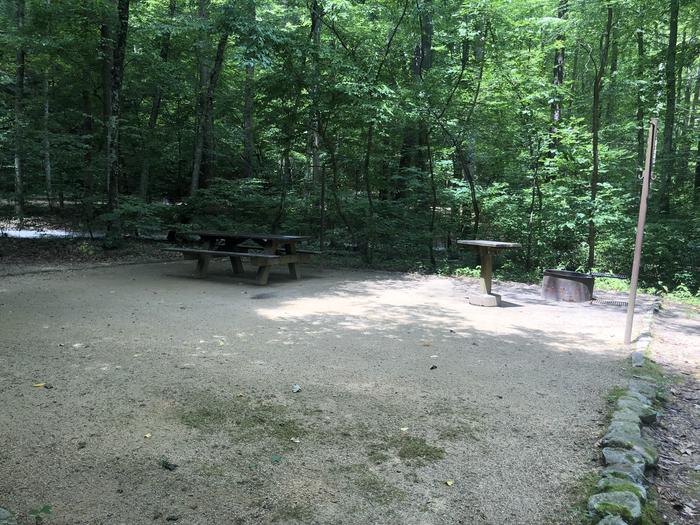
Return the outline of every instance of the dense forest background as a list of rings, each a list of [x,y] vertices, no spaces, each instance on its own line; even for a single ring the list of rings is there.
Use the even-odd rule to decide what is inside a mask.
[[[107,231],[113,243],[124,233],[207,227],[310,234],[326,253],[355,253],[366,265],[448,272],[459,266],[457,238],[487,238],[523,243],[504,258],[503,275],[536,280],[544,267],[623,272],[630,271],[649,118],[659,117],[660,131],[641,275],[644,285],[696,294],[700,283],[700,4],[697,0],[82,0],[4,0],[0,11],[0,199],[5,217],[50,214],[83,229]]]

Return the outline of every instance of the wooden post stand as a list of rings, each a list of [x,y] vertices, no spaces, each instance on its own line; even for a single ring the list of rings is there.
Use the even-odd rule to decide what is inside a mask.
[[[624,338],[624,343],[629,345],[631,341],[631,336],[635,306],[642,247],[649,189],[652,176],[654,160],[655,160],[658,119],[655,118],[650,121],[646,155],[645,166],[642,178],[642,188],[634,254],[629,296],[626,322]]]

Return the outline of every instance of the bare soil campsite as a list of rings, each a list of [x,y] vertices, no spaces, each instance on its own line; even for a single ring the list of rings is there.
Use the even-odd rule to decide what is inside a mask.
[[[20,523],[30,523],[29,512],[49,506],[45,524],[220,523],[408,523],[423,524],[578,523],[581,480],[598,466],[597,443],[607,411],[606,394],[624,381],[624,362],[629,352],[620,344],[624,310],[613,305],[544,302],[535,286],[497,283],[505,304],[500,308],[471,307],[465,298],[479,287],[476,280],[407,274],[304,268],[302,281],[292,281],[284,271],[273,272],[266,288],[233,276],[227,263],[214,262],[206,279],[194,278],[191,260],[4,276],[0,290],[2,329],[0,333],[0,492],[5,506],[20,514]],[[640,314],[652,307],[650,298],[639,301]]]

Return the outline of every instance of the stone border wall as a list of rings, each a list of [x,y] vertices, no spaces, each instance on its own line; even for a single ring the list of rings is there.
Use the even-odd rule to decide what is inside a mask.
[[[647,470],[655,467],[658,460],[658,452],[652,443],[643,436],[642,430],[644,426],[655,423],[659,414],[655,408],[664,400],[661,386],[655,378],[634,374],[622,396],[617,399],[611,421],[601,442],[604,466],[596,486],[599,491],[588,499],[588,511],[598,518],[597,525],[632,525],[638,523],[642,514],[642,507],[647,499],[648,480],[645,474]],[[651,343],[651,325],[654,313],[659,307],[658,301],[644,319],[645,328],[637,340],[636,349],[631,355],[632,367],[642,368],[645,360],[644,355]]]

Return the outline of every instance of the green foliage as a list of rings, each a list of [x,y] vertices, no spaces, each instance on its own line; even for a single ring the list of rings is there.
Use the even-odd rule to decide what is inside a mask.
[[[639,195],[639,171],[647,119],[666,112],[667,3],[662,1],[566,2],[567,14],[557,13],[558,2],[469,0],[458,2],[323,2],[318,45],[311,36],[312,15],[309,2],[213,0],[202,14],[196,2],[176,2],[173,14],[168,0],[131,1],[123,87],[120,97],[118,207],[107,210],[106,152],[102,24],[117,19],[113,3],[27,0],[25,24],[18,30],[11,1],[0,12],[0,189],[0,199],[10,204],[15,195],[14,168],[16,151],[24,163],[23,187],[30,214],[50,198],[50,214],[63,220],[76,206],[75,218],[91,231],[109,230],[104,246],[118,246],[122,234],[151,235],[174,229],[214,228],[268,230],[309,234],[329,253],[356,255],[361,264],[394,269],[475,275],[475,259],[455,244],[456,239],[478,237],[520,242],[524,247],[499,259],[498,277],[538,282],[543,268],[587,269],[589,220],[596,226],[594,270],[630,274]],[[700,126],[691,111],[699,104],[695,92],[700,3],[681,2],[676,84],[675,167],[669,186],[671,210],[660,212],[661,164],[652,188],[640,286],[694,302],[700,292],[700,228],[694,174]],[[592,198],[592,92],[608,5],[615,11],[612,43],[601,94],[600,173],[595,202]],[[198,125],[207,79],[221,34],[229,34],[219,82],[212,95],[213,113],[202,138]],[[26,52],[25,88],[19,118],[15,119],[15,61],[20,48]],[[205,139],[199,189],[191,194],[193,159],[198,138]],[[564,48],[564,83],[554,84],[551,65],[559,48]],[[254,176],[249,176],[245,148],[247,121],[253,138]],[[51,159],[52,189],[46,182],[46,155]],[[2,216],[15,216],[12,206],[4,205]],[[319,165],[312,170],[314,142]],[[552,120],[557,105],[561,118]]]
[[[138,236],[145,236],[160,232],[165,228],[170,211],[168,206],[160,203],[148,203],[137,197],[125,196],[121,198],[118,206],[114,212],[102,214],[99,218],[106,224],[109,223],[116,224],[123,233],[127,233],[134,234]]]

